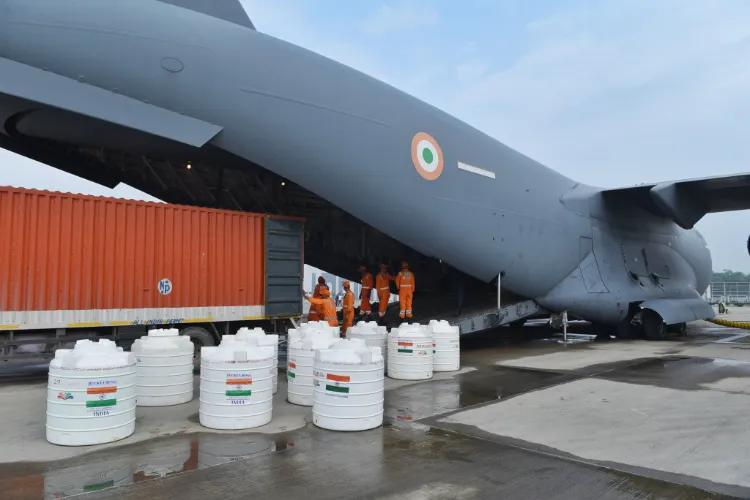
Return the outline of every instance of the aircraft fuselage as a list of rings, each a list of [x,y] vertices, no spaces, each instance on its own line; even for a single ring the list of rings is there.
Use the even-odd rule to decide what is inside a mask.
[[[73,0],[32,2],[0,0],[0,57],[221,127],[211,144],[291,180],[423,254],[441,260],[486,283],[502,273],[502,286],[518,295],[536,299],[541,305],[554,311],[567,310],[591,320],[611,324],[622,320],[630,303],[667,297],[695,297],[705,292],[711,272],[711,256],[700,234],[648,213],[605,204],[595,189],[561,175],[443,112],[373,78],[314,53],[250,29],[164,3],[143,0],[130,2]],[[16,132],[32,137],[100,143],[111,138],[91,139],[92,135],[71,138],[70,126],[27,114],[14,122]]]

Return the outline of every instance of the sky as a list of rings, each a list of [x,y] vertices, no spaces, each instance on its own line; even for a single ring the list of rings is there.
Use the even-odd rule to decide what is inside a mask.
[[[544,0],[404,0],[343,2],[339,0],[241,0],[257,30],[304,47],[362,71],[446,111],[530,157],[576,180],[602,187],[618,187],[641,183],[750,172],[750,142],[745,137],[750,117],[750,2],[743,0],[632,0],[624,1]],[[148,197],[124,185],[112,191],[0,150],[0,184],[142,198]],[[710,245],[716,270],[727,268],[750,273],[746,243],[750,229],[750,212],[710,214],[696,225]]]

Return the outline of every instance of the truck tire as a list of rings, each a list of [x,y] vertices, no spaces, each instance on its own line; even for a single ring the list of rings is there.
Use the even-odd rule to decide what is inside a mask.
[[[200,352],[202,347],[216,346],[216,339],[204,328],[197,326],[192,326],[182,330],[180,334],[191,338],[195,348],[194,353],[194,371],[197,372],[200,368]]]

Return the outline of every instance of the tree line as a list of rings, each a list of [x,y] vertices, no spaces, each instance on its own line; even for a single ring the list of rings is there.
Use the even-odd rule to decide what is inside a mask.
[[[711,282],[750,282],[750,274],[746,274],[738,271],[734,271],[727,269],[720,272],[713,271]]]

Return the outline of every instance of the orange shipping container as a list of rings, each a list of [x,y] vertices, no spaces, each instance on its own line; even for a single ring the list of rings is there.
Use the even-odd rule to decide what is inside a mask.
[[[33,329],[248,320],[301,314],[302,270],[302,220],[241,212],[52,192],[0,187],[0,304],[0,329]],[[270,293],[276,305],[273,314],[268,310],[267,297]]]

